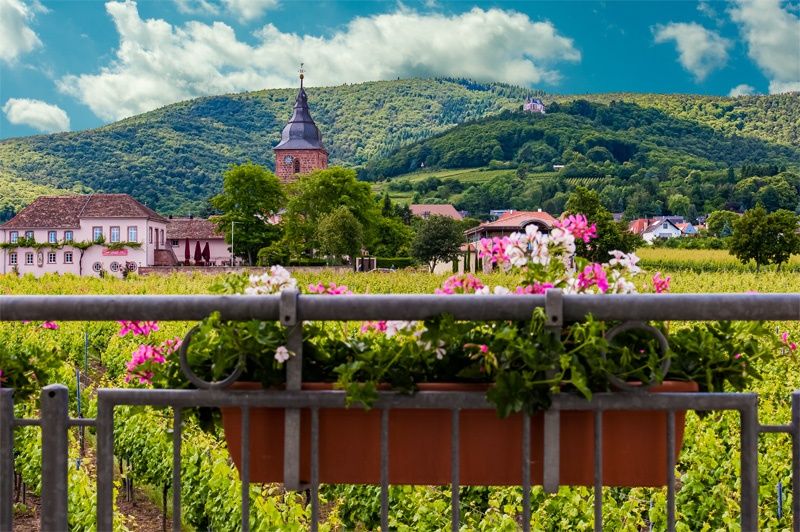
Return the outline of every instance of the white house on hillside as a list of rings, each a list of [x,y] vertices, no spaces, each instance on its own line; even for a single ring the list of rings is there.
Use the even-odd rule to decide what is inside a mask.
[[[98,276],[102,272],[120,276],[124,270],[134,271],[141,267],[171,262],[175,256],[166,243],[166,229],[169,221],[126,194],[92,194],[88,195],[41,196],[0,227],[0,242],[4,244],[0,249],[0,273],[30,273],[38,277],[46,273],[68,273]]]

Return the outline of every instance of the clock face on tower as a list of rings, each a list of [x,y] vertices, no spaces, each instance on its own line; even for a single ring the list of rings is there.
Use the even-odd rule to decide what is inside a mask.
[[[284,157],[283,162],[288,165],[292,163],[294,159],[293,158],[291,155],[288,155]]]

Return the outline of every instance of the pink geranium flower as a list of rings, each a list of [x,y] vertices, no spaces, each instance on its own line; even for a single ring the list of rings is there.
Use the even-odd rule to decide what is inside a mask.
[[[316,284],[312,283],[308,285],[308,289],[309,293],[316,294],[339,295],[348,295],[352,293],[346,285],[338,285],[332,281],[326,285],[321,282]]]
[[[509,262],[509,258],[507,254],[507,249],[512,243],[510,242],[508,237],[494,237],[490,239],[486,238],[481,239],[478,245],[478,254],[480,258],[488,258],[492,265],[499,263],[503,264]]]
[[[485,288],[485,286],[478,278],[471,274],[468,273],[463,275],[454,275],[445,280],[441,288],[437,288],[435,291],[436,294],[450,295],[455,294],[468,294],[475,293]]]
[[[587,243],[592,239],[597,238],[597,231],[596,224],[589,225],[586,215],[580,214],[572,215],[557,223],[557,226],[562,228],[571,233],[576,240],[580,239]]]
[[[59,326],[56,322],[52,321],[46,321],[42,323],[41,327],[45,329],[54,330],[58,330]]]
[[[668,291],[670,287],[671,276],[662,277],[660,272],[656,272],[652,279],[653,288],[656,293],[663,293]]]
[[[578,276],[578,288],[584,290],[596,286],[601,293],[605,293],[608,289],[609,285],[606,273],[601,264],[597,263],[592,263],[584,268],[584,269]]]
[[[118,321],[121,326],[119,336],[124,336],[129,333],[135,336],[147,336],[152,332],[159,331],[158,322],[154,321],[124,321]]]

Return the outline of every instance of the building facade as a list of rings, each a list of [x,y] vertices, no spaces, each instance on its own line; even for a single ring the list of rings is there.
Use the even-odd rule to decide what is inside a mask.
[[[274,148],[275,160],[275,174],[284,183],[295,181],[300,174],[306,174],[318,169],[325,169],[328,165],[328,153],[323,144],[321,134],[311,116],[308,104],[308,99],[303,86],[304,75],[301,68],[300,81],[300,89],[298,93],[291,118],[282,131],[281,140]]]
[[[156,264],[159,256],[169,251],[166,244],[167,219],[125,194],[94,194],[90,195],[41,196],[0,227],[0,258],[2,262],[0,273],[32,274],[36,277],[49,273],[84,275],[96,275],[107,274],[121,276],[124,271],[135,271],[139,268]]]
[[[209,220],[197,218],[170,218],[170,223],[167,229],[167,240],[177,259],[177,263],[186,266],[193,265],[214,266],[231,265],[230,245],[225,242],[225,236],[217,230],[215,224]]]

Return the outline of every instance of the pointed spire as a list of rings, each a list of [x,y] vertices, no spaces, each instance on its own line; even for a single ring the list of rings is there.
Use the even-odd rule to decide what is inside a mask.
[[[300,82],[300,87],[301,91],[303,89],[304,71],[304,64],[302,61],[300,64],[299,74]]]
[[[304,64],[301,62],[299,72],[300,82],[300,86],[291,118],[282,131],[281,142],[274,148],[279,149],[324,149],[320,132],[316,125],[311,117],[306,93],[303,86],[304,74]]]

